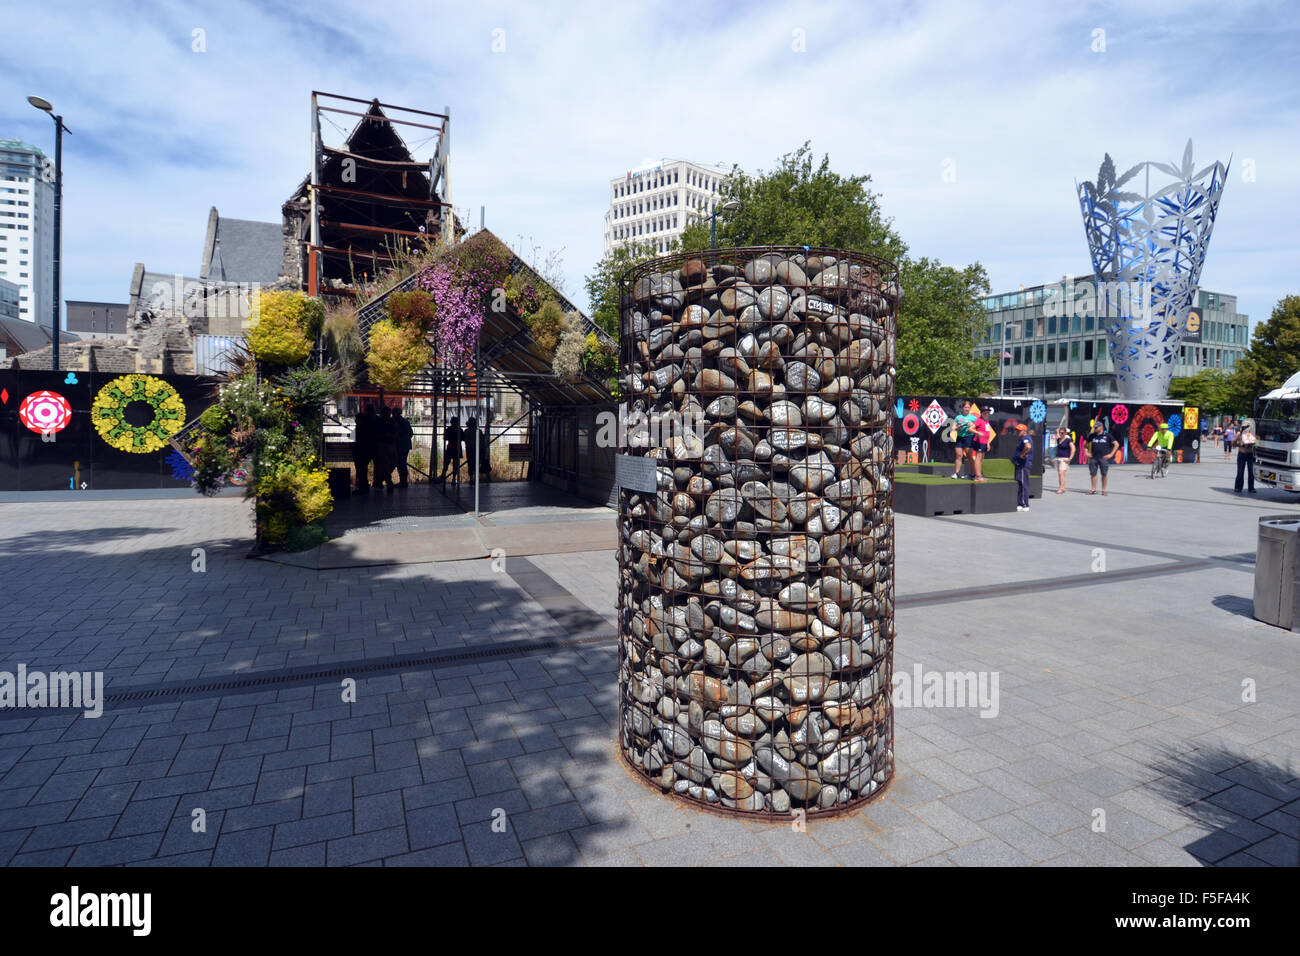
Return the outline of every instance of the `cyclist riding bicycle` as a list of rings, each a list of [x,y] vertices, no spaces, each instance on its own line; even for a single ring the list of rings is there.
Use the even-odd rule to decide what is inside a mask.
[[[1154,478],[1157,472],[1163,475],[1167,469],[1175,437],[1167,423],[1161,422],[1148,443],[1148,448],[1156,446],[1156,457],[1150,478]]]

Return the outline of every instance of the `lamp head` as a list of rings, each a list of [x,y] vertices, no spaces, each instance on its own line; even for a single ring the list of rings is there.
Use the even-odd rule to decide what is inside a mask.
[[[725,202],[719,207],[720,211],[729,212],[740,208],[740,204],[739,201],[732,199]]]
[[[52,113],[53,107],[49,101],[34,95],[27,98],[29,103],[36,108],[43,111]]]

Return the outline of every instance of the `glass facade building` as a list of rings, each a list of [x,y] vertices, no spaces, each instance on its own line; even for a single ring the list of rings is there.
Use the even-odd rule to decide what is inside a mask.
[[[977,356],[997,359],[999,340],[1005,336],[1004,351],[1012,356],[1003,363],[1005,393],[1034,395],[1048,400],[1063,398],[1118,398],[1118,388],[1104,330],[1097,316],[1091,275],[984,298],[987,319],[984,340],[976,350]],[[1200,316],[1201,342],[1183,340],[1173,376],[1190,376],[1209,368],[1231,371],[1249,344],[1249,319],[1238,312],[1236,296],[1197,290],[1194,311]],[[1074,307],[1066,307],[1073,289]]]

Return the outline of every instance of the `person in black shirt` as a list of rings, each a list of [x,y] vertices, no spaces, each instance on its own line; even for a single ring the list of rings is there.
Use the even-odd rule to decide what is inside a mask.
[[[388,492],[392,492],[395,486],[392,480],[392,473],[396,463],[396,431],[390,407],[386,405],[381,410],[380,417],[375,429],[376,442],[375,451],[374,484],[376,488],[386,484]]]
[[[1105,429],[1103,422],[1099,420],[1094,423],[1093,430],[1087,441],[1088,467],[1091,483],[1090,495],[1097,494],[1097,478],[1099,471],[1101,476],[1101,492],[1103,496],[1107,495],[1108,470],[1118,454],[1120,445]]]
[[[450,467],[452,480],[455,484],[460,484],[460,466],[463,438],[458,416],[452,416],[444,435],[444,446],[441,467],[438,482],[446,482],[448,469]]]
[[[353,445],[353,460],[356,473],[356,493],[365,495],[369,490],[368,472],[370,463],[375,457],[375,428],[377,421],[371,406],[368,402],[356,416]]]
[[[407,460],[411,451],[413,435],[413,428],[410,422],[403,415],[401,409],[397,407],[394,411],[392,420],[394,425],[396,444],[396,467],[399,478],[399,487],[405,488],[409,482],[409,470]]]

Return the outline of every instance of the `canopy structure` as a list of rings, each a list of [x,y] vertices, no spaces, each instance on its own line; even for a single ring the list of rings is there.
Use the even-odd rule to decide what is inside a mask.
[[[604,502],[612,486],[614,449],[597,447],[595,421],[598,412],[613,408],[615,400],[604,380],[584,374],[574,381],[563,380],[552,372],[552,354],[538,343],[521,314],[507,302],[504,311],[486,310],[474,360],[468,367],[449,367],[432,361],[404,391],[432,396],[436,402],[480,404],[483,395],[505,387],[518,393],[528,405],[530,444],[528,451],[531,477]],[[467,243],[491,243],[508,261],[510,274],[521,275],[553,297],[566,314],[577,314],[584,336],[593,333],[602,344],[613,347],[614,340],[490,231],[483,229],[463,240]],[[418,273],[404,279],[365,304],[358,312],[358,329],[368,344],[369,329],[386,315],[386,300],[392,293],[416,288]],[[497,425],[496,437],[489,428],[487,439],[489,445],[505,428]]]

